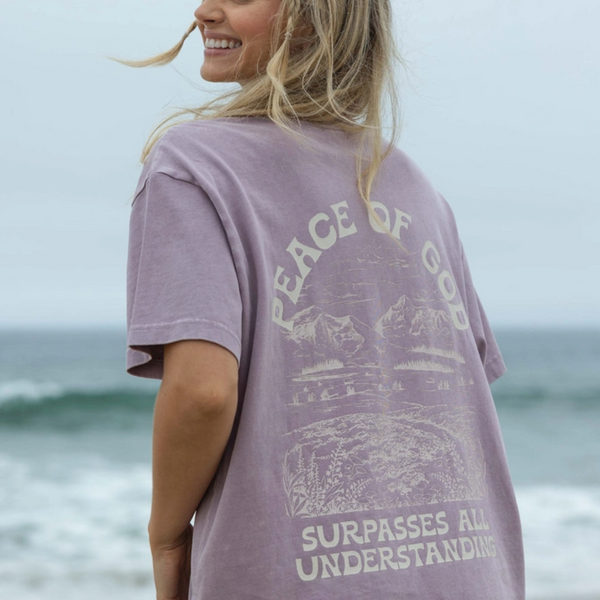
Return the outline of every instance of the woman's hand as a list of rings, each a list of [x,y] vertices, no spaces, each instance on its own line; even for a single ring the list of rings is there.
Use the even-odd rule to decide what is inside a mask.
[[[156,595],[156,600],[188,600],[191,565],[191,556],[193,532],[193,527],[190,523],[182,534],[171,544],[160,543],[153,543],[151,538],[151,547]]]

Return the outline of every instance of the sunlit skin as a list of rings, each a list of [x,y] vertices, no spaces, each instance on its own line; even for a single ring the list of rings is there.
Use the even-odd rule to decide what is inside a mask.
[[[241,47],[230,49],[205,49],[204,60],[200,73],[204,80],[214,82],[237,82],[241,84],[255,77],[268,60],[270,49],[272,27],[281,5],[281,0],[204,0],[194,13],[205,45],[211,39],[241,42]]]

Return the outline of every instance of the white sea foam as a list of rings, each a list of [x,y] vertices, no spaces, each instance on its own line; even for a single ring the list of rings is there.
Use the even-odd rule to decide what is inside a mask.
[[[46,399],[59,397],[66,392],[65,388],[59,384],[51,381],[39,382],[28,380],[12,380],[14,381],[0,382],[0,405],[5,403],[17,401],[36,402],[40,402]]]
[[[152,568],[146,532],[150,504],[151,476],[149,464],[116,464],[101,456],[58,454],[38,456],[33,461],[0,453],[0,597],[24,600],[103,600],[108,597],[114,600],[142,600],[153,596]],[[589,598],[600,595],[598,571],[600,552],[600,487],[531,486],[517,488],[525,541],[528,600]]]
[[[516,493],[522,519],[525,549],[528,600],[551,598],[573,599],[600,596],[600,578],[598,574],[600,566],[600,487],[534,486],[517,488]]]
[[[75,461],[71,466],[63,454],[35,464],[0,455],[0,537],[0,597],[24,600],[44,598],[48,600],[83,598],[93,600],[109,597],[134,599],[151,597],[153,589],[151,563],[146,534],[150,502],[151,478],[149,465],[123,465],[118,467],[99,457]]]

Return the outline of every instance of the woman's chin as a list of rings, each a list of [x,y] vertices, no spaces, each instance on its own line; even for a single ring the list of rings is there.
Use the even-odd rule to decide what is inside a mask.
[[[200,72],[202,79],[208,82],[214,82],[214,83],[226,81],[226,78],[221,74],[215,72],[210,69],[206,69],[202,68]]]
[[[238,75],[230,70],[224,69],[217,69],[205,62],[200,69],[200,75],[202,79],[208,82],[221,83],[230,83],[239,81]]]

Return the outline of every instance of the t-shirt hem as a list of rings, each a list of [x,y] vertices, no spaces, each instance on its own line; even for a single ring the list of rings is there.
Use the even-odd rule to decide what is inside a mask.
[[[489,385],[491,384],[507,372],[507,368],[500,353],[493,357],[487,360],[486,360],[484,368]]]
[[[161,347],[166,344],[184,340],[204,340],[219,344],[228,350],[235,356],[239,367],[241,355],[241,342],[237,335],[228,328],[222,324],[204,320],[194,320],[190,319],[167,323],[131,326],[128,332],[126,364],[126,371],[132,375],[145,378],[162,379],[163,373],[163,366],[162,351],[158,353],[156,347]]]

